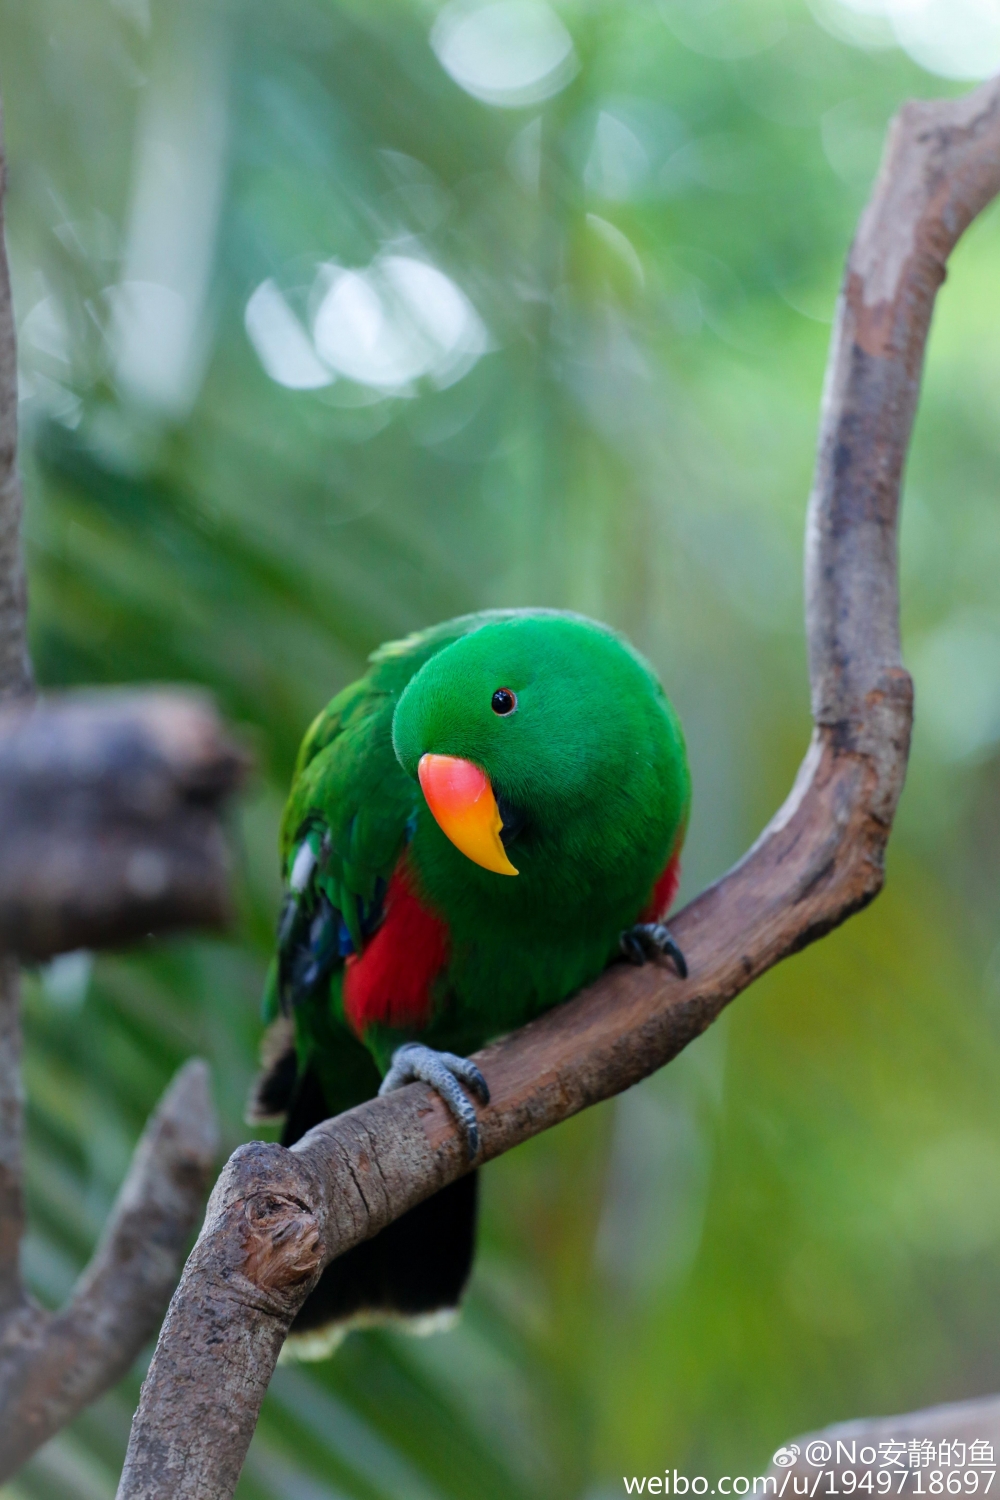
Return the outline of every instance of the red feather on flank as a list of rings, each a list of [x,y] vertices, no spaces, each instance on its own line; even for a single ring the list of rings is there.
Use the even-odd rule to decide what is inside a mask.
[[[404,854],[393,873],[385,896],[383,921],[360,955],[351,956],[346,959],[343,986],[344,1011],[349,1024],[359,1039],[370,1025],[377,1022],[393,1028],[423,1028],[430,1020],[432,1004],[431,985],[448,961],[450,944],[447,925],[420,901],[413,887],[413,879]]]
[[[679,887],[681,875],[680,866],[680,853],[673,855],[654,887],[651,899],[639,918],[640,922],[656,922],[665,918],[676,896]]]

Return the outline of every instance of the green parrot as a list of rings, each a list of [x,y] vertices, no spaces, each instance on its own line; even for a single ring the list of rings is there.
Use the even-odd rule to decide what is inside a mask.
[[[676,893],[690,801],[690,780],[680,722],[648,663],[616,633],[579,615],[541,609],[483,612],[453,620],[377,649],[367,675],[338,694],[307,731],[299,755],[280,837],[286,890],[265,1002],[264,1069],[256,1087],[250,1118],[283,1120],[286,1146],[323,1119],[417,1079],[436,1089],[463,1132],[471,1161],[479,1150],[475,1101],[489,1102],[486,1082],[467,1054],[566,999],[620,956],[638,963],[664,953],[685,976],[684,958],[663,921]],[[326,1354],[349,1326],[399,1319],[418,1330],[445,1325],[455,1314],[471,1267],[475,1235],[477,1174],[470,1172],[328,1266],[293,1326],[288,1351],[310,1358]]]

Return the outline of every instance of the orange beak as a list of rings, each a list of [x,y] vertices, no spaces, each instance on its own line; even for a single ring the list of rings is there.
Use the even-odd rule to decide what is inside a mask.
[[[431,813],[444,833],[460,851],[478,865],[499,874],[513,876],[519,873],[509,860],[500,837],[502,819],[488,777],[480,768],[461,758],[436,754],[423,754],[418,765],[419,781]]]

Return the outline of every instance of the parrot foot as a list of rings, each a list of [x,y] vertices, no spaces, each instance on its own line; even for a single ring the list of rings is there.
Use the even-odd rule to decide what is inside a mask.
[[[479,1151],[479,1128],[475,1110],[459,1085],[459,1080],[483,1105],[490,1102],[489,1088],[479,1068],[470,1060],[448,1052],[439,1051],[418,1043],[407,1043],[394,1050],[391,1065],[379,1088],[379,1094],[384,1095],[415,1081],[422,1081],[434,1089],[454,1117],[465,1140],[470,1162]]]
[[[679,976],[683,979],[688,977],[688,967],[683,954],[667,926],[661,923],[639,923],[621,933],[620,944],[621,952],[629,961],[637,965],[643,965],[648,959],[663,955],[671,958]]]

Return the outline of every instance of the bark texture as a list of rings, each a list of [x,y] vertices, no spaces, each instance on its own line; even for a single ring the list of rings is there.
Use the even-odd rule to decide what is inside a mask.
[[[147,934],[193,925],[221,926],[229,916],[229,861],[219,807],[240,782],[246,763],[226,737],[209,700],[190,691],[102,691],[64,693],[32,704],[29,699],[0,710],[0,949],[38,959],[82,947],[117,946]]]
[[[1000,189],[1000,81],[958,100],[907,106],[894,122],[878,182],[849,257],[834,332],[822,414],[817,475],[808,513],[807,616],[815,729],[811,746],[786,802],[742,861],[672,921],[691,974],[683,983],[664,967],[616,967],[575,999],[477,1056],[493,1099],[480,1115],[483,1161],[634,1083],[669,1061],[765,969],[828,931],[873,898],[883,883],[884,851],[907,766],[913,689],[899,655],[896,542],[899,488],[933,302],[949,252],[964,229]],[[221,1500],[232,1495],[278,1353],[295,1313],[326,1263],[468,1169],[462,1149],[441,1101],[420,1084],[318,1126],[291,1150],[256,1144],[235,1152],[212,1193],[205,1225],[169,1309],[134,1422],[118,1500]]]

